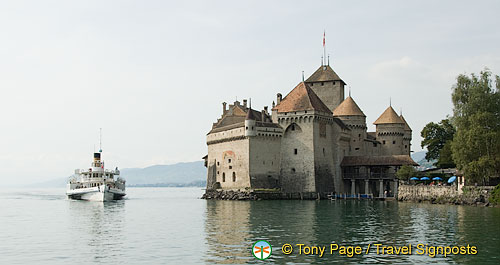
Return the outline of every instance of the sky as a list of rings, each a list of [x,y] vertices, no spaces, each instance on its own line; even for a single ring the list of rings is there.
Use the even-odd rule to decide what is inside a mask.
[[[302,70],[308,78],[321,64],[323,31],[326,31],[326,51],[330,56],[330,65],[348,85],[353,98],[367,116],[368,130],[374,131],[373,123],[388,106],[390,98],[395,110],[403,114],[413,130],[412,150],[420,152],[420,131],[430,121],[438,122],[452,113],[451,90],[458,74],[478,73],[487,66],[494,74],[500,74],[499,1],[182,1],[0,1],[0,186],[34,183],[69,176],[75,169],[88,167],[99,142],[99,128],[102,128],[103,157],[107,167],[129,168],[200,160],[207,152],[206,135],[222,111],[222,102],[233,103],[235,99],[252,98],[252,108],[260,109],[271,104],[277,93],[287,94],[302,80]]]

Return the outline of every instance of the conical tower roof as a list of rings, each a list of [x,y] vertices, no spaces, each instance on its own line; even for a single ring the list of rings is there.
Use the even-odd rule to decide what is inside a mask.
[[[333,81],[343,81],[334,71],[329,65],[322,65],[304,82],[314,82]]]
[[[392,107],[393,106],[389,106],[382,114],[373,124],[377,125],[382,124],[404,124],[404,122],[397,114]]]
[[[300,111],[311,110],[320,111],[331,114],[332,113],[329,109],[313,91],[305,82],[301,82],[277,105],[272,109],[281,112],[285,112]]]
[[[404,129],[407,130],[411,131],[411,129],[408,124],[406,120],[404,118],[402,114],[401,113],[400,118],[404,123],[405,124]]]
[[[344,99],[340,105],[336,107],[333,111],[334,116],[362,116],[366,117],[362,111],[352,98],[350,96],[345,99]]]

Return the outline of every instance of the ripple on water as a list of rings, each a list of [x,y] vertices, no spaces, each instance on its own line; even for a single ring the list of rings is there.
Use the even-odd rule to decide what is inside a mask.
[[[370,264],[375,263],[398,264],[499,264],[500,235],[500,209],[457,206],[371,201],[260,201],[251,202],[231,201],[207,201],[198,199],[202,193],[201,189],[131,188],[128,192],[128,200],[105,203],[99,203],[67,200],[64,196],[64,190],[43,190],[0,192],[0,244],[2,264],[24,264],[28,263],[45,264],[90,264],[94,263],[131,264],[143,263],[228,264],[260,263],[251,256],[250,248],[254,242],[261,239],[268,240],[274,248],[273,254],[267,263],[284,264]],[[360,257],[348,258],[328,255],[322,258],[293,254],[287,257],[281,253],[280,248],[283,243],[317,245],[328,245],[332,243],[364,246],[379,243],[398,246],[419,243],[437,245],[477,245],[480,251],[477,256],[428,257],[419,255],[405,256],[365,254]]]

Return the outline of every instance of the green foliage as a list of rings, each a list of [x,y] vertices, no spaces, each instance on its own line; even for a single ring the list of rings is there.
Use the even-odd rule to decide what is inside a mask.
[[[404,165],[396,172],[396,176],[401,180],[408,180],[412,177],[415,177],[417,174],[417,172],[413,166],[405,165]]]
[[[453,168],[457,165],[453,162],[451,146],[452,142],[452,140],[448,140],[440,151],[438,161],[434,164],[440,168]]]
[[[426,125],[421,132],[421,136],[424,140],[420,143],[422,148],[427,147],[427,152],[425,157],[428,161],[432,160],[436,160],[438,161],[434,164],[439,167],[454,167],[454,165],[451,154],[451,141],[453,138],[455,133],[455,129],[449,119],[445,119],[438,123],[431,122]]]
[[[489,202],[496,204],[500,204],[500,184],[498,184],[492,192],[490,198],[489,197]]]
[[[451,144],[451,149],[453,160],[456,164],[458,169],[463,170],[470,183],[486,180],[491,176],[498,175],[500,171],[500,95],[499,90],[500,82],[500,78],[496,75],[496,87],[492,86],[491,72],[486,69],[477,76],[473,73],[470,77],[463,75],[458,75],[456,84],[453,88],[452,99],[454,106],[454,115],[452,120],[456,128],[456,133]]]

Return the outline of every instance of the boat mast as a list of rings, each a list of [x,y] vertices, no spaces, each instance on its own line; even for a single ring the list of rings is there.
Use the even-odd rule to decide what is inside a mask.
[[[102,128],[100,128],[99,141],[99,152],[102,153]]]

